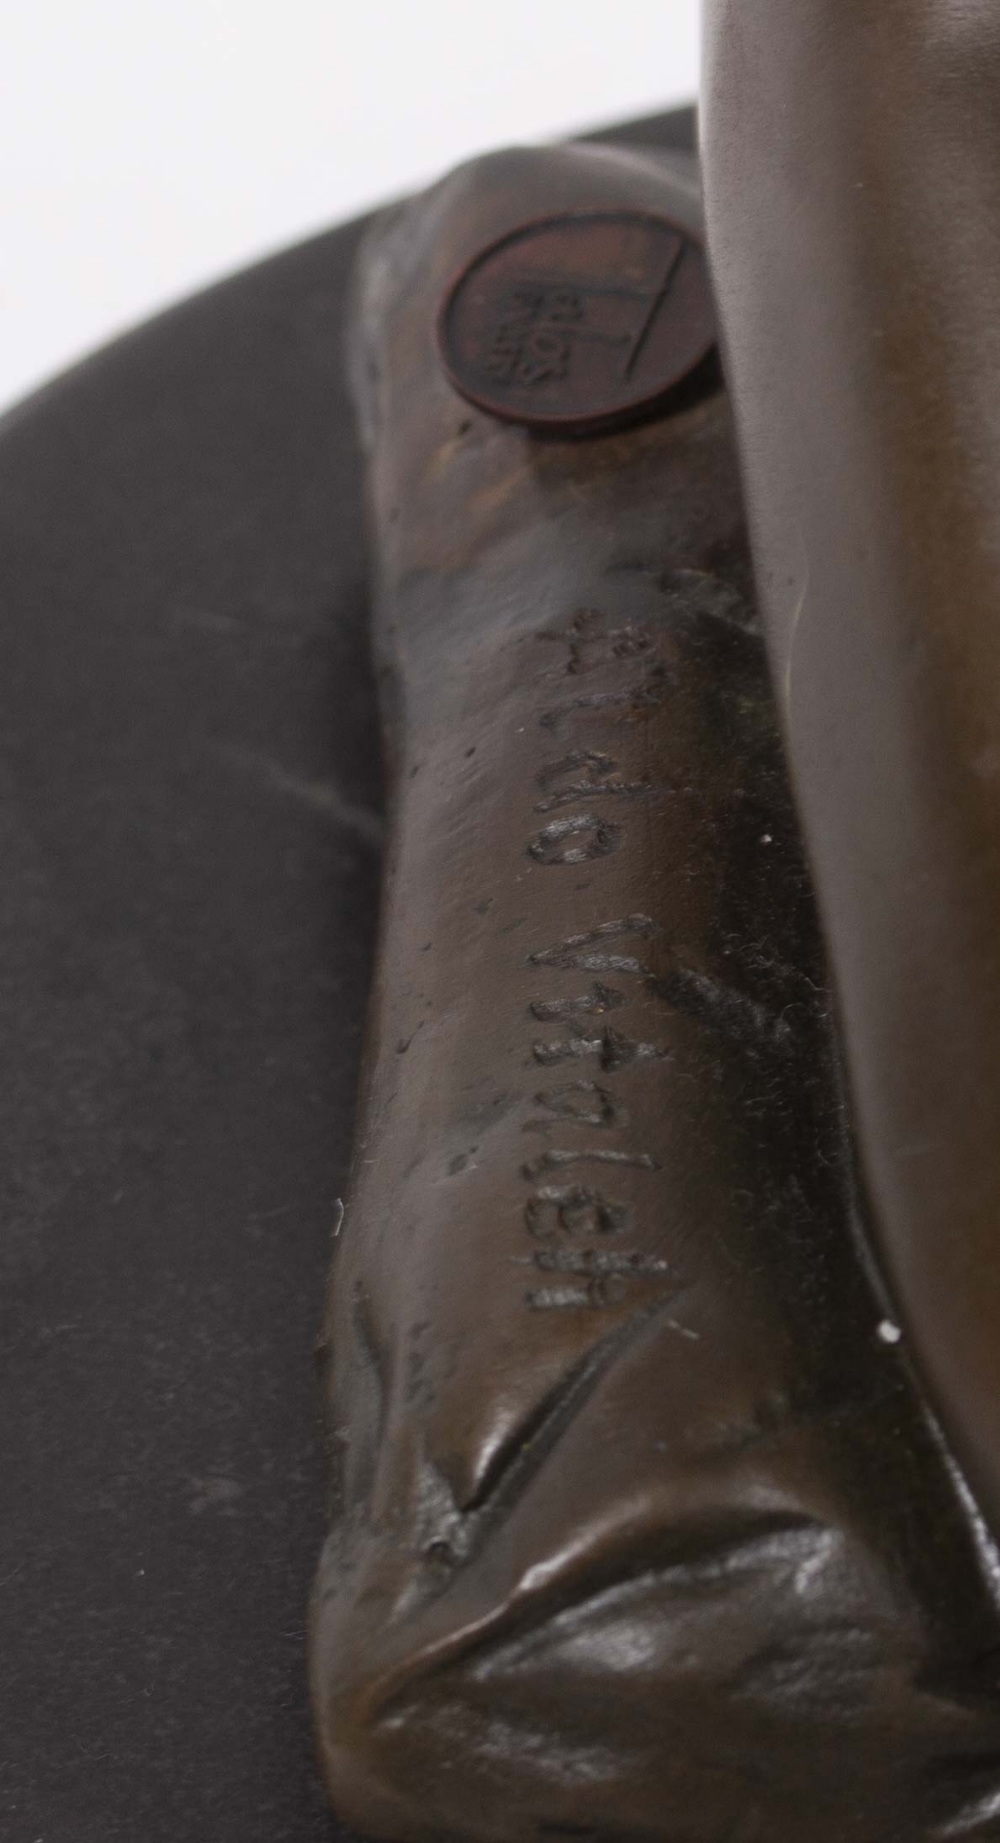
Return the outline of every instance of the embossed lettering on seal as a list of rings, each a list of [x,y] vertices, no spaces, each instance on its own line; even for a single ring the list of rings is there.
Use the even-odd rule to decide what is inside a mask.
[[[715,330],[705,258],[699,243],[686,231],[662,217],[641,211],[621,209],[574,212],[525,224],[474,256],[447,292],[438,319],[441,358],[451,382],[464,397],[495,416],[545,431],[575,435],[595,433],[655,411],[678,383],[703,360],[715,341]]]

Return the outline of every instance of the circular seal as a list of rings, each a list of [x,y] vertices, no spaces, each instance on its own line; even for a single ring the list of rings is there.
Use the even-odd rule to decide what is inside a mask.
[[[444,369],[456,390],[480,409],[535,430],[574,435],[597,433],[652,413],[707,354],[717,338],[706,261],[700,244],[667,218],[639,210],[601,209],[569,212],[524,224],[476,254],[447,289],[438,317],[438,341]]]

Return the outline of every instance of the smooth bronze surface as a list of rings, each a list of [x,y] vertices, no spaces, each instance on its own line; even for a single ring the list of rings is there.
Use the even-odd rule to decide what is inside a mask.
[[[972,0],[712,0],[707,10],[705,156],[709,230],[771,658],[833,966],[874,1228],[912,1349],[996,1531],[1000,1523],[1000,245],[1000,8]]]
[[[331,1523],[311,1612],[312,1679],[323,1765],[336,1810],[361,1833],[402,1843],[518,1843],[565,1836],[620,1843],[912,1843],[982,1835],[997,1788],[995,1555],[909,1375],[907,1353],[866,1270],[823,963],[753,603],[728,404],[720,388],[693,393],[658,422],[586,443],[539,440],[459,402],[438,363],[434,314],[451,275],[525,221],[577,210],[654,212],[697,228],[695,199],[651,160],[581,150],[509,153],[475,163],[387,218],[366,250],[358,280],[354,374],[369,458],[379,657],[394,813],[352,1185],[337,1247],[322,1354],[332,1463]]]
[[[648,414],[705,358],[716,338],[705,256],[698,242],[666,217],[633,210],[570,212],[520,226],[475,256],[449,288],[440,313],[438,331],[443,361],[455,389],[480,408],[538,431],[591,435]]]

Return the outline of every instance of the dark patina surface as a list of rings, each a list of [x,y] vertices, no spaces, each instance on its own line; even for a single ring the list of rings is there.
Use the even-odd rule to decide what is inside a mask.
[[[705,192],[769,649],[841,1005],[846,1053],[876,1237],[927,1384],[994,1530],[1000,1530],[1000,412],[997,300],[1000,295],[1000,9],[971,0],[762,0],[709,0]]]
[[[480,408],[533,429],[568,435],[593,433],[634,421],[662,405],[669,392],[703,360],[715,341],[715,325],[704,251],[687,229],[653,212],[621,208],[614,210],[582,209],[522,224],[473,257],[447,291],[437,321],[442,360],[454,387]]]
[[[377,589],[376,633],[393,804],[382,925],[353,1175],[335,1260],[324,1351],[333,1476],[332,1517],[312,1610],[312,1672],[323,1762],[336,1809],[361,1831],[401,1843],[581,1836],[595,1843],[908,1843],[963,1834],[1000,1755],[1000,1725],[987,1660],[998,1641],[991,1544],[916,1388],[890,1305],[867,1258],[837,1068],[830,994],[754,606],[729,407],[718,381],[702,380],[660,420],[584,443],[545,441],[467,406],[439,367],[434,311],[456,268],[527,221],[630,209],[697,225],[696,200],[649,161],[577,151],[502,154],[464,169],[375,232],[359,269],[354,374],[366,442]]]

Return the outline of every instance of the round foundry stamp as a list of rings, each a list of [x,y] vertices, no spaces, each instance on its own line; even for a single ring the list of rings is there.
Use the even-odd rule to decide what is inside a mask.
[[[669,219],[643,211],[602,209],[570,212],[524,224],[473,256],[448,289],[438,316],[438,341],[444,369],[456,390],[480,409],[535,430],[572,435],[597,433],[652,414],[705,357],[715,343],[716,331],[706,260],[702,246]]]

